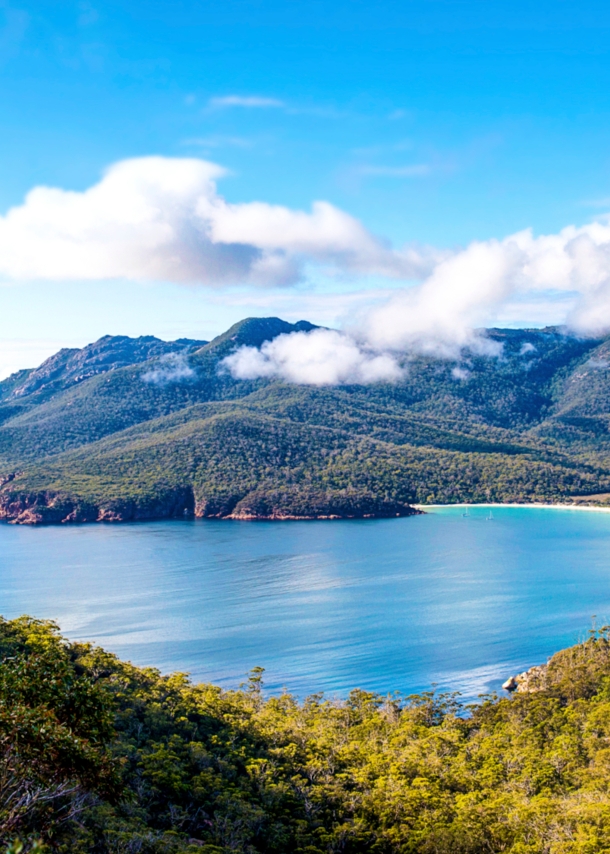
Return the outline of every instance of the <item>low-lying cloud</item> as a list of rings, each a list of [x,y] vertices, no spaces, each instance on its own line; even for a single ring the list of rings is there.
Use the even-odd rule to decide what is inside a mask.
[[[489,345],[473,330],[486,325],[503,306],[539,294],[552,296],[571,295],[572,305],[565,319],[567,326],[579,334],[596,335],[610,331],[610,223],[601,221],[580,227],[568,226],[557,234],[535,237],[530,229],[502,239],[474,243],[439,262],[428,277],[418,286],[403,289],[369,314],[364,323],[367,339],[371,346],[450,354],[466,346],[484,348]]]
[[[224,360],[224,364],[234,377],[239,379],[270,378],[280,378],[293,383],[316,385],[336,385],[350,383],[365,384],[384,381],[397,381],[402,375],[402,370],[394,355],[371,351],[346,334],[334,330],[318,329],[310,332],[300,332],[281,335],[271,341],[265,342],[260,349],[252,347],[242,347]]]
[[[587,336],[603,335],[610,331],[610,223],[601,221],[580,227],[570,226],[553,235],[534,236],[530,229],[501,240],[476,242],[437,263],[430,274],[420,284],[401,289],[365,314],[356,329],[354,345],[371,358],[376,352],[386,365],[399,353],[424,353],[457,360],[464,349],[491,356],[500,354],[501,346],[476,330],[489,324],[490,319],[508,303],[530,298],[535,294],[570,295],[572,304],[565,319],[566,326],[575,333]],[[288,356],[282,360],[280,376],[290,377],[293,366]],[[259,364],[261,377],[266,361],[258,362],[251,352],[248,360],[252,366]],[[331,364],[335,357],[329,353],[328,359]]]
[[[161,357],[155,367],[150,369],[143,373],[141,379],[145,382],[160,386],[187,381],[194,379],[196,375],[194,370],[190,367],[184,353],[168,353]]]

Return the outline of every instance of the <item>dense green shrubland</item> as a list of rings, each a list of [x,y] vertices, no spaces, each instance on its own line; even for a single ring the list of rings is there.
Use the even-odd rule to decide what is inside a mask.
[[[610,850],[610,643],[605,632],[593,633],[586,642],[555,655],[535,692],[502,699],[490,697],[464,709],[455,696],[382,697],[356,689],[342,702],[315,695],[300,702],[290,695],[265,698],[258,669],[241,690],[225,691],[210,685],[193,685],[181,674],[163,676],[153,669],[138,669],[93,646],[65,642],[52,624],[22,618],[0,623],[0,841],[43,841],[48,851],[95,854],[179,854],[330,852],[396,854],[593,854]]]

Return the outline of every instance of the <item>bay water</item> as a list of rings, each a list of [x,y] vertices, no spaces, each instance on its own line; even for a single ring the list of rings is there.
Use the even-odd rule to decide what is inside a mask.
[[[357,687],[375,691],[411,693],[431,688],[460,690],[468,699],[497,688],[509,675],[546,660],[552,653],[585,637],[594,616],[597,626],[610,621],[610,513],[544,508],[503,507],[483,508],[449,507],[404,519],[301,522],[168,521],[148,523],[29,528],[0,524],[0,612],[8,619],[24,613],[56,621],[69,638],[93,641],[137,664],[190,672],[194,679],[236,688],[254,665],[265,667],[265,688],[275,693],[284,687],[300,696],[319,691],[338,697]]]

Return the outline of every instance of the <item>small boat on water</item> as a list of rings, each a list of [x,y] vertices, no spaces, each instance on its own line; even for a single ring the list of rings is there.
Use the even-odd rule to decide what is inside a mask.
[[[491,521],[494,519],[492,511],[490,510],[489,514],[486,518],[486,521]]]

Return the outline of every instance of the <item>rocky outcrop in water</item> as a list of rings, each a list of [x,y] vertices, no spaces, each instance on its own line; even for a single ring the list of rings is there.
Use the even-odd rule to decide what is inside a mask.
[[[510,677],[503,683],[502,688],[511,693],[533,693],[544,690],[546,682],[547,665],[536,665],[521,673]]]

